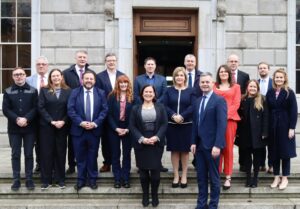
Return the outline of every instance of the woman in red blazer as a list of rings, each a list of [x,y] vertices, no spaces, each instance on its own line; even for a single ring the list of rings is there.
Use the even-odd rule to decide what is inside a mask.
[[[214,92],[218,95],[223,96],[226,101],[227,105],[227,125],[225,137],[226,139],[226,144],[224,148],[221,153],[219,169],[220,173],[222,172],[223,159],[224,161],[224,168],[223,172],[226,174],[226,179],[224,183],[223,188],[225,191],[231,187],[231,178],[233,167],[233,150],[235,135],[236,135],[237,123],[240,119],[238,113],[239,105],[240,107],[241,95],[240,86],[233,82],[230,68],[226,65],[221,65],[218,69],[217,73],[216,82],[214,88]]]

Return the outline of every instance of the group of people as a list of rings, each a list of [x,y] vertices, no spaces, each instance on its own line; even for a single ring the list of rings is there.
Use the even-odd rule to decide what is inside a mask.
[[[258,172],[265,169],[266,157],[268,161],[268,172],[274,173],[274,181],[270,187],[284,189],[288,186],[288,177],[290,173],[290,159],[296,156],[295,129],[298,114],[295,93],[289,88],[287,74],[283,68],[275,70],[272,80],[269,75],[270,68],[267,63],[262,62],[258,64],[259,80],[250,79],[248,74],[239,70],[239,57],[234,54],[229,56],[226,64],[218,67],[215,82],[211,73],[196,70],[196,57],[191,54],[186,55],[184,61],[185,67],[178,67],[173,70],[173,85],[168,88],[165,77],[156,73],[156,60],[150,56],[144,60],[145,74],[135,77],[133,85],[127,76],[117,69],[117,56],[111,52],[105,56],[106,69],[97,75],[87,64],[88,55],[86,51],[80,50],[75,53],[76,64],[65,70],[53,69],[48,73],[48,61],[46,57],[39,57],[36,61],[37,73],[27,78],[24,69],[19,67],[12,71],[13,85],[4,91],[3,104],[3,113],[8,119],[8,133],[12,154],[13,183],[11,189],[16,191],[21,187],[20,174],[20,159],[22,142],[24,147],[26,184],[28,190],[36,188],[32,179],[33,165],[33,148],[36,147],[37,163],[36,170],[40,168],[42,185],[40,189],[45,190],[55,184],[61,188],[65,188],[65,175],[75,172],[77,166],[77,182],[74,187],[77,191],[86,186],[97,190],[98,165],[97,161],[100,138],[102,152],[104,159],[100,172],[112,171],[114,176],[114,188],[130,188],[131,149],[134,148],[136,164],[139,170],[140,180],[143,193],[142,204],[146,208],[150,203],[149,192],[151,187],[152,204],[155,208],[159,204],[158,193],[161,171],[168,171],[161,162],[165,144],[170,153],[173,170],[173,180],[170,187],[188,187],[188,173],[189,151],[194,154],[193,164],[196,166],[199,192],[196,208],[217,208],[220,194],[220,172],[225,174],[224,190],[230,189],[233,166],[233,148],[235,143],[239,148],[239,158],[240,170],[246,172],[246,187],[258,187]],[[208,205],[208,177],[210,181],[211,193]],[[69,168],[65,171],[67,148]],[[280,177],[280,165],[282,169],[282,177]],[[251,175],[252,165],[254,173]]]

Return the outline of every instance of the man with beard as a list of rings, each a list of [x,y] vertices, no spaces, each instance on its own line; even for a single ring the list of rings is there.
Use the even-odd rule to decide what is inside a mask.
[[[77,163],[77,182],[74,188],[78,191],[88,183],[91,189],[97,189],[97,185],[96,181],[98,176],[97,160],[100,138],[102,130],[102,125],[108,110],[107,102],[105,96],[104,91],[94,86],[96,81],[96,74],[92,71],[87,70],[82,74],[83,85],[73,90],[68,102],[68,114],[72,122],[70,133],[72,135],[74,152]]]

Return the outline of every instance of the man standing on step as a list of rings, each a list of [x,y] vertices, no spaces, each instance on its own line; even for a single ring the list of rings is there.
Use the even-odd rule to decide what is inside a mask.
[[[218,207],[220,192],[220,178],[219,171],[220,153],[225,144],[225,132],[227,124],[227,106],[224,98],[217,95],[213,92],[213,81],[211,73],[202,73],[200,76],[200,87],[204,95],[195,101],[194,110],[193,127],[191,145],[191,151],[196,157],[196,163],[198,187],[198,197],[196,209],[217,209]],[[210,201],[207,206],[208,194],[208,180],[210,183]]]
[[[97,74],[97,79],[96,86],[101,89],[104,90],[106,98],[107,98],[109,93],[114,89],[116,80],[119,76],[124,74],[121,71],[117,70],[117,58],[116,54],[112,53],[108,53],[107,55],[106,53],[105,60],[106,70],[103,71]],[[104,123],[104,127],[101,138],[101,142],[102,148],[101,147],[103,158],[104,158],[103,165],[100,169],[99,171],[102,172],[109,172],[111,169],[112,160],[111,151],[111,147],[108,136],[109,125],[108,124],[108,120],[106,119]]]
[[[87,70],[82,74],[83,85],[73,90],[69,98],[68,105],[68,115],[72,122],[70,133],[72,136],[72,140],[74,148],[74,151],[77,163],[77,182],[74,188],[78,191],[88,183],[89,187],[92,189],[97,189],[97,184],[96,182],[98,175],[97,161],[99,145],[103,122],[107,114],[108,110],[107,102],[104,91],[94,86],[96,82],[96,74],[92,71]]]
[[[24,148],[25,162],[25,166],[26,188],[29,190],[33,190],[35,186],[32,179],[33,161],[33,150],[36,132],[36,124],[37,104],[38,94],[37,90],[26,83],[26,74],[23,68],[18,67],[12,71],[12,76],[14,83],[13,85],[7,88],[4,92],[2,108],[4,116],[8,118],[8,135],[10,144],[12,151],[11,156],[13,175],[13,183],[11,187],[12,191],[18,191],[21,185],[20,179],[21,161],[21,153],[22,143]]]
[[[63,71],[65,82],[71,89],[74,89],[81,86],[82,84],[82,77],[83,73],[87,70],[92,70],[88,68],[90,64],[87,64],[88,58],[88,52],[84,50],[79,50],[75,52],[75,56],[76,64],[71,65],[69,68]],[[70,134],[68,137],[68,161],[69,167],[66,172],[67,175],[71,174],[75,172],[75,167],[76,165],[75,158],[72,141],[72,137]]]
[[[46,86],[48,83],[48,60],[45,56],[41,56],[36,59],[36,74],[34,74],[31,76],[26,78],[26,82],[31,86],[37,89],[39,94],[41,88]],[[39,128],[37,129],[35,145],[36,161],[36,165],[34,171],[35,174],[39,174],[40,172],[40,139]],[[39,119],[36,120],[39,121]]]

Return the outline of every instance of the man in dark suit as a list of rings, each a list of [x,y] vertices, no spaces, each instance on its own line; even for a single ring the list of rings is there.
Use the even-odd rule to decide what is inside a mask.
[[[231,70],[232,76],[232,80],[240,85],[241,92],[242,96],[246,91],[246,88],[247,84],[250,79],[248,74],[238,69],[239,65],[239,58],[236,54],[232,54],[230,55],[229,55],[227,60],[227,64]],[[246,169],[244,165],[244,160],[245,158],[241,149],[238,150],[239,154],[239,159],[240,171],[246,172]]]
[[[83,50],[80,50],[76,51],[75,56],[76,64],[71,65],[68,69],[64,70],[63,72],[65,83],[72,89],[74,89],[82,85],[82,75],[86,70],[90,70],[92,71],[87,63],[88,59],[88,55],[87,51]],[[68,163],[69,167],[66,172],[66,174],[71,174],[75,172],[75,168],[76,164],[75,159],[71,135],[69,135],[68,138]]]
[[[108,53],[105,57],[106,70],[103,71],[97,74],[97,79],[96,86],[101,89],[104,90],[106,98],[107,98],[108,94],[114,89],[116,80],[120,75],[124,74],[118,70],[117,69],[117,58],[116,54],[112,53]],[[100,168],[100,172],[109,172],[111,169],[112,159],[109,140],[108,135],[108,130],[109,128],[107,118],[104,123],[104,127],[103,132],[101,137],[102,153],[104,159],[103,164],[104,165]]]
[[[211,73],[202,73],[200,77],[200,87],[204,95],[195,101],[194,108],[194,112],[195,112],[193,120],[193,128],[191,144],[191,153],[196,154],[197,164],[197,173],[198,187],[199,191],[196,209],[217,209],[219,200],[220,190],[220,184],[219,165],[221,149],[225,146],[225,132],[227,124],[227,106],[224,98],[213,93],[213,81]],[[208,195],[208,175],[210,179],[210,200],[209,205],[207,205]]]
[[[40,89],[48,84],[48,59],[46,58],[47,57],[41,56],[36,59],[36,74],[31,75],[31,76],[26,78],[26,82],[31,86],[37,89],[38,93],[40,92]],[[39,128],[37,129],[35,145],[36,161],[36,165],[34,171],[35,174],[38,174],[40,171],[40,145]]]
[[[77,88],[72,91],[68,103],[68,114],[72,122],[70,133],[72,136],[72,140],[74,148],[74,151],[77,163],[77,184],[73,187],[77,190],[79,190],[86,185],[87,181],[91,189],[97,189],[97,185],[96,181],[98,176],[97,161],[100,137],[101,135],[103,122],[106,116],[108,110],[107,101],[105,97],[104,91],[94,86],[96,82],[96,74],[92,71],[87,70],[83,74],[83,86]]]
[[[200,70],[196,70],[196,57],[192,54],[188,54],[185,56],[184,63],[186,70],[186,72],[188,76],[188,87],[190,88],[194,88],[194,94],[195,94],[197,98],[201,96],[202,96],[202,92],[199,85],[199,79],[202,72]]]
[[[25,70],[19,67],[12,71],[12,77],[14,81],[14,84],[6,89],[5,88],[3,99],[2,110],[4,115],[8,120],[8,135],[10,144],[12,151],[11,157],[13,174],[13,183],[11,187],[12,191],[18,191],[21,185],[20,179],[21,161],[21,149],[23,144],[25,160],[25,166],[26,188],[29,190],[33,190],[35,187],[32,177],[33,163],[33,150],[35,138],[36,130],[36,126],[37,102],[38,94],[36,89],[26,83],[26,75]]]
[[[156,92],[156,96],[157,102],[163,103],[163,97],[167,89],[167,82],[165,77],[155,73],[156,67],[156,60],[152,57],[147,57],[144,61],[145,74],[140,75],[135,78],[134,85],[134,102],[137,104],[142,104],[142,101],[140,97],[140,92],[143,87],[148,84],[154,86]],[[161,168],[161,172],[166,172],[169,170],[168,169],[162,166]]]
[[[258,72],[260,77],[258,80],[260,87],[260,93],[265,96],[267,95],[268,90],[272,89],[272,78],[269,77],[270,68],[269,64],[265,62],[260,62],[258,65]],[[268,145],[268,168],[267,172],[271,174],[273,173],[273,165],[270,154],[271,154],[269,149],[270,149]],[[261,164],[260,162],[260,171],[266,171],[265,163],[266,159],[266,148],[264,148]]]

